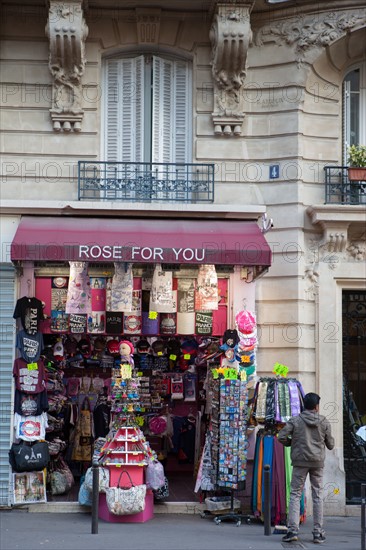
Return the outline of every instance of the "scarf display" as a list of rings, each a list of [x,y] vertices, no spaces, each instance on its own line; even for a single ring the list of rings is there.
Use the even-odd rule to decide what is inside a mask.
[[[283,446],[277,439],[275,435],[261,429],[257,434],[253,467],[252,490],[251,505],[253,514],[264,521],[263,513],[265,504],[264,483],[264,465],[270,464],[270,489],[271,511],[271,524],[285,524],[287,515],[291,481],[292,467],[289,453],[290,449]],[[305,521],[305,488],[300,503],[300,522]]]
[[[303,400],[304,392],[301,383],[297,380],[293,378],[285,378],[265,377],[259,379],[256,386],[254,399],[253,416],[258,424],[263,424],[266,426],[273,426],[277,423],[285,423],[293,416],[298,416],[303,409]]]

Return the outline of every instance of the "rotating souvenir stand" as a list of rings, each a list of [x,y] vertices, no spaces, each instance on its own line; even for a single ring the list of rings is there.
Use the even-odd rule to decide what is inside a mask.
[[[234,520],[238,526],[243,519],[249,524],[250,516],[241,513],[234,508],[234,498],[235,490],[245,489],[247,458],[247,441],[246,437],[247,419],[247,404],[248,398],[246,381],[235,378],[232,373],[232,379],[221,379],[216,381],[216,390],[213,394],[212,402],[213,406],[213,413],[211,421],[212,428],[211,432],[212,442],[213,470],[213,476],[217,487],[221,489],[230,489],[230,508],[227,512],[214,516],[215,524],[219,524],[224,520]]]

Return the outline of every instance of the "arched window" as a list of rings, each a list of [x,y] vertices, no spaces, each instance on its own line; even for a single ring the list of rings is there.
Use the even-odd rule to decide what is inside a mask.
[[[161,162],[184,163],[191,162],[192,150],[192,135],[191,124],[192,116],[191,65],[189,61],[151,55],[143,55],[135,57],[107,59],[105,63],[105,77],[106,89],[104,105],[104,160],[119,162]]]
[[[347,164],[347,149],[350,145],[357,144],[366,144],[366,63],[364,63],[348,72],[344,80],[343,113],[343,126],[344,130],[343,141],[343,155],[344,163]]]

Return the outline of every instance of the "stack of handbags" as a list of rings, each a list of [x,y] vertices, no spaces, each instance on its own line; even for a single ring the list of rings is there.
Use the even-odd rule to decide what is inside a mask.
[[[67,493],[71,489],[75,482],[73,475],[70,469],[65,461],[61,455],[56,460],[52,460],[48,471],[48,482],[50,486],[52,495],[59,495]]]

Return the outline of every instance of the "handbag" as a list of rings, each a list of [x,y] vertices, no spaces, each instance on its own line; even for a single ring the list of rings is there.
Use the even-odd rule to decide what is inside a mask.
[[[67,481],[65,475],[59,471],[52,471],[49,475],[49,481],[51,488],[51,493],[53,496],[57,495],[61,495],[67,492]]]
[[[154,498],[157,500],[164,500],[164,499],[169,497],[169,485],[167,477],[165,477],[164,485],[158,489],[153,491],[154,495]]]
[[[107,488],[109,488],[109,469],[107,468],[99,467],[99,493],[105,493]],[[85,475],[85,485],[89,491],[93,491],[93,473],[92,468],[88,468]]]
[[[39,471],[44,469],[48,464],[50,460],[49,450],[47,442],[38,442],[28,445],[25,442],[17,444],[13,443],[9,453],[9,462],[15,472],[20,472]]]
[[[65,476],[66,482],[67,483],[66,490],[67,492],[72,488],[75,483],[74,477],[71,470],[63,458],[61,456],[57,459],[56,464],[56,471],[60,472]]]
[[[85,483],[85,482],[86,481],[82,482],[81,483],[78,495],[78,501],[80,505],[85,506],[92,506],[92,494],[89,490]]]
[[[145,508],[146,485],[141,485],[135,486],[132,481],[131,477],[127,470],[123,470],[121,473],[116,487],[110,487],[106,489],[106,500],[109,512],[115,515],[129,515],[142,512]],[[129,478],[131,486],[129,487],[120,487],[121,478],[125,472]]]

